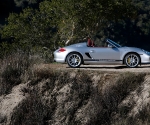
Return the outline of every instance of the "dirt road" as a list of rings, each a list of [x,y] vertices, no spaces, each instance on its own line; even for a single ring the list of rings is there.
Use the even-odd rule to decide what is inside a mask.
[[[106,72],[104,71],[115,72],[139,72],[150,73],[150,65],[143,65],[139,66],[136,68],[128,68],[124,65],[81,65],[81,67],[79,68],[71,68],[66,64],[46,64],[50,66],[49,67],[57,69],[74,70],[78,69],[79,70],[93,70],[102,71]]]

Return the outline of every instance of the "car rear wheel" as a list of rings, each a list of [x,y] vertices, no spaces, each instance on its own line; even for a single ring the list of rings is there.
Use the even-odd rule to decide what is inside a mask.
[[[80,66],[82,63],[82,58],[80,54],[76,53],[71,53],[67,56],[67,60],[66,60],[68,65],[73,68],[75,68],[80,67]]]
[[[127,67],[134,68],[138,66],[140,61],[140,58],[137,54],[133,53],[129,53],[131,54],[127,54],[125,57],[125,60],[124,60]]]

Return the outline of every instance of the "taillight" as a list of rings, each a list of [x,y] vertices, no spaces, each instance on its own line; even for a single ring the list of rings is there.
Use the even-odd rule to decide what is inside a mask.
[[[62,48],[61,48],[57,51],[59,52],[63,52],[67,50],[63,48]]]

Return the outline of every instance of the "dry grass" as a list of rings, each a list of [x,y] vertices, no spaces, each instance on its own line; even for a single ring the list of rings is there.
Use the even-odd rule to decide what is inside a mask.
[[[123,107],[119,108],[119,104],[133,91],[139,87],[143,82],[146,74],[140,73],[131,73],[129,72],[117,74],[107,73],[97,71],[83,71],[78,69],[76,70],[61,70],[61,67],[67,67],[63,64],[42,64],[43,60],[37,57],[30,56],[23,53],[15,53],[1,60],[0,66],[1,66],[0,70],[1,72],[0,77],[1,81],[0,88],[0,95],[6,94],[10,93],[12,88],[17,85],[21,83],[26,83],[29,81],[31,81],[29,85],[28,91],[22,90],[27,92],[30,96],[16,108],[12,118],[12,125],[16,124],[29,125],[43,125],[57,124],[70,125],[83,125],[87,124],[98,125],[143,125],[147,125],[150,121],[149,107],[143,107],[138,116],[134,118],[135,117],[128,117],[128,112],[131,110],[132,106]],[[138,121],[135,121],[135,118],[138,118]],[[140,88],[139,91],[143,91]]]
[[[1,58],[0,65],[0,84],[1,82],[0,86],[1,90],[0,88],[0,95],[4,94],[8,94],[11,90],[12,87],[18,84],[19,84],[25,80],[28,80],[28,71],[29,73],[31,66],[32,68],[34,64],[37,64],[43,62],[43,60],[38,57],[34,57],[22,52],[15,52],[17,53],[13,53],[9,55],[8,55],[2,59]]]

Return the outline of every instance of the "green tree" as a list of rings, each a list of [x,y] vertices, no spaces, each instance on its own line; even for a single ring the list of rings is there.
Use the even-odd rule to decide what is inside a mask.
[[[54,19],[57,24],[55,25],[57,25],[60,37],[65,41],[68,41],[83,37],[87,34],[89,34],[93,36],[99,30],[103,27],[109,25],[107,22],[114,20],[114,21],[117,20],[127,18],[135,17],[136,13],[136,10],[134,6],[131,1],[132,0],[121,0],[123,1],[117,0],[107,0],[109,1],[101,0],[86,0],[88,1],[82,0],[67,0],[69,1],[63,0],[53,0],[50,2],[46,1],[41,4],[42,11],[46,10],[48,13],[52,13],[53,21]]]
[[[108,27],[103,28],[101,31],[97,32],[97,36],[100,38],[104,37],[104,36],[114,40],[118,42],[123,45],[128,46],[130,46],[142,48],[147,50],[150,51],[149,41],[150,37],[150,18],[149,14],[150,10],[150,1],[148,0],[140,1],[142,0],[133,0],[133,3],[136,7],[137,13],[135,17],[136,18],[126,18],[122,20],[114,21],[107,22],[109,23]]]
[[[16,13],[10,14],[10,15],[8,19],[8,25],[5,25],[5,26],[2,33],[2,37],[5,38],[14,38],[15,41],[19,41],[22,43],[27,44],[31,46],[35,46],[37,45],[50,47],[51,49],[55,49],[58,45],[63,44],[66,42],[79,40],[81,38],[85,37],[85,35],[89,34],[93,36],[101,27],[106,26],[108,25],[107,21],[113,20],[117,20],[122,19],[126,17],[132,17],[136,15],[135,11],[135,7],[132,5],[131,0],[108,0],[107,2],[104,0],[86,0],[88,1],[82,0],[52,0],[50,1],[45,1],[40,3],[39,10],[35,10],[31,9],[28,8],[23,10],[24,11],[19,14],[14,14]]]
[[[39,12],[39,11],[27,8],[26,10],[25,8],[23,12],[19,14],[15,14],[15,13],[9,15],[8,20],[9,24],[5,26],[2,33],[2,37],[5,38],[10,38],[10,37],[14,39],[16,43],[16,41],[18,41],[24,44],[28,44],[28,46],[45,46],[50,47],[55,44],[50,44],[50,41],[53,36],[54,38],[55,30],[55,26],[54,29],[49,20],[47,23],[46,18],[46,16]]]
[[[34,4],[38,2],[38,0],[14,0],[15,3],[17,7],[22,7],[27,6],[24,4]]]

